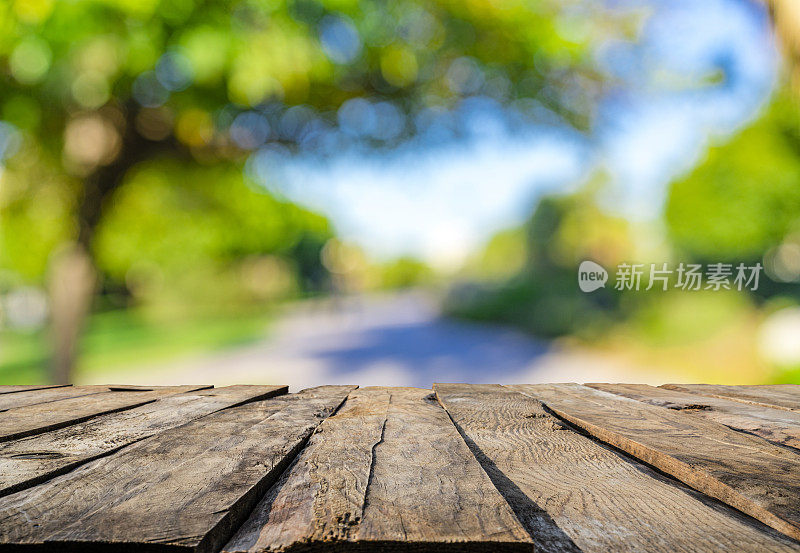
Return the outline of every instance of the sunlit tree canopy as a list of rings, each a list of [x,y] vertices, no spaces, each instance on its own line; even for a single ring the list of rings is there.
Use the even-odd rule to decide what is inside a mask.
[[[587,125],[600,82],[592,69],[588,46],[605,31],[591,22],[596,6],[589,2],[442,0],[386,2],[347,0],[197,2],[190,0],[80,0],[61,3],[53,0],[14,0],[0,5],[0,147],[7,173],[3,194],[6,231],[16,234],[15,225],[35,227],[29,244],[7,239],[6,260],[27,276],[42,275],[48,252],[62,240],[77,240],[90,248],[110,197],[133,166],[146,160],[166,156],[205,166],[215,163],[240,163],[249,152],[267,143],[334,152],[344,140],[360,140],[372,146],[390,145],[439,121],[458,101],[471,96],[487,97],[533,115],[550,114],[578,127]],[[27,249],[25,256],[14,256],[14,247]]]

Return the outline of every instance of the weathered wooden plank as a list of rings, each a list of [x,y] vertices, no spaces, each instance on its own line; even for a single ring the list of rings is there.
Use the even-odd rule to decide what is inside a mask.
[[[0,498],[0,544],[12,544],[42,551],[86,550],[116,552],[121,550],[210,552],[217,550],[248,515],[253,506],[291,461],[320,422],[340,405],[353,386],[328,386],[226,409],[144,439],[112,455],[98,459],[40,485]]]
[[[163,386],[165,387],[144,388],[104,387],[105,391],[14,408],[0,414],[0,442],[17,439],[53,430],[88,420],[97,416],[137,407],[154,401],[165,396],[210,388],[210,386]]]
[[[357,548],[368,551],[445,551],[449,548],[459,551],[533,551],[531,539],[464,443],[444,410],[437,404],[430,391],[410,388],[365,388],[352,393],[340,411],[322,424],[294,465],[268,493],[248,520],[223,549],[227,552],[255,552],[310,548]]]
[[[342,408],[332,417],[323,422],[295,463],[270,490],[248,520],[222,551],[273,549],[287,548],[307,537],[310,542],[316,539],[342,540],[363,515],[363,500],[369,477],[373,447],[380,441],[388,407],[389,393],[375,395],[374,390],[361,389],[351,392]]]
[[[747,385],[739,386],[696,384],[666,384],[659,387],[711,397],[727,398],[736,401],[774,408],[796,411],[800,411],[800,385],[789,384],[779,385]]]
[[[120,386],[88,385],[86,386],[70,386],[32,390],[22,390],[13,394],[0,396],[0,412],[23,407],[67,399],[116,391],[129,391],[134,392],[151,391],[161,388],[159,387]],[[211,388],[211,386],[197,386],[191,388]]]
[[[737,432],[717,423],[687,417],[672,411],[575,384],[521,385],[510,387],[542,400],[554,413],[598,438],[671,475],[690,486],[735,508],[796,539],[800,539],[800,458],[790,450],[773,445],[758,437]]]
[[[446,412],[436,400],[431,390],[414,390],[404,394],[392,394],[381,441],[373,448],[373,469],[365,500],[366,509],[356,538],[363,542],[418,544],[432,543],[434,552],[444,543],[458,543],[465,548],[468,543],[474,543],[479,551],[532,551],[532,540],[505,500],[496,489],[459,434]]]
[[[775,409],[708,396],[702,397],[686,392],[640,384],[614,384],[592,383],[586,386],[657,406],[665,407],[692,416],[716,422],[738,431],[755,434],[774,443],[800,449],[800,412]]]
[[[71,385],[61,385],[56,384],[52,385],[4,385],[0,386],[0,395],[11,393],[15,393],[36,390],[40,390],[54,388],[66,387]]]
[[[436,394],[497,486],[532,533],[538,551],[631,552],[798,551],[798,546],[786,537],[720,504],[709,505],[709,500],[696,492],[667,479],[651,469],[569,428],[547,412],[539,401],[498,385],[434,384]]]
[[[114,452],[125,446],[142,439],[220,410],[286,393],[287,386],[230,386],[165,397],[140,407],[99,417],[54,431],[0,444],[0,496],[7,495],[62,474],[84,463]]]

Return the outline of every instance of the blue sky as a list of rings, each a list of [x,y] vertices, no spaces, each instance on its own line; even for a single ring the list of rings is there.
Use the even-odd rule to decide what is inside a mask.
[[[652,12],[637,43],[610,42],[597,52],[597,63],[626,83],[602,100],[596,132],[587,137],[553,125],[521,125],[516,115],[486,99],[470,99],[453,115],[468,133],[457,141],[442,140],[436,133],[420,137],[392,151],[349,150],[328,157],[296,156],[280,168],[281,193],[330,216],[342,238],[356,242],[379,260],[409,253],[442,267],[453,267],[497,230],[520,223],[530,212],[538,196],[547,191],[572,189],[599,168],[610,174],[613,186],[607,205],[633,218],[652,219],[660,212],[667,183],[698,161],[710,143],[721,140],[757,115],[770,95],[780,65],[764,6],[753,0],[632,0],[616,4],[646,8]],[[272,159],[268,151],[255,154],[254,164]]]

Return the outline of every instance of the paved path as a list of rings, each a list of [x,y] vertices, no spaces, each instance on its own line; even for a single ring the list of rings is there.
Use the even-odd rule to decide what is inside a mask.
[[[288,383],[293,390],[318,384],[345,384],[430,387],[433,382],[510,383],[530,383],[560,381],[620,381],[632,374],[612,363],[588,354],[566,353],[509,328],[448,320],[441,317],[432,298],[418,291],[395,295],[358,297],[300,303],[289,309],[264,341],[240,348],[135,370],[127,369],[115,379],[114,373],[101,375],[103,381],[157,385],[187,382],[205,382],[220,385],[239,383]]]

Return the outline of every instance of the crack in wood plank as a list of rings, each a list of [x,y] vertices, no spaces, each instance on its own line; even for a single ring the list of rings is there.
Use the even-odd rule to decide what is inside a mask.
[[[115,454],[88,463],[69,473],[33,488],[0,498],[0,543],[45,551],[60,551],[71,547],[112,552],[128,549],[163,552],[181,550],[203,553],[215,552],[238,527],[270,486],[298,453],[319,423],[342,403],[352,387],[328,386],[223,410],[147,438]],[[22,523],[32,519],[36,525]]]
[[[223,549],[227,552],[377,551],[439,552],[456,551],[531,552],[532,543],[506,502],[497,492],[439,405],[427,398],[431,391],[404,388],[365,388],[353,392],[338,413],[324,422],[310,440],[307,448],[256,508],[250,518]]]
[[[435,384],[434,389],[454,420],[480,450],[476,455],[482,463],[491,462],[504,477],[511,481],[529,502],[547,516],[529,519],[541,526],[532,528],[533,535],[544,541],[537,544],[537,551],[561,551],[570,546],[586,553],[627,552],[669,552],[684,551],[716,553],[720,551],[798,551],[798,543],[720,503],[710,503],[705,496],[657,473],[645,465],[576,432],[548,414],[540,400],[516,392],[510,387],[490,385]],[[548,543],[553,528],[571,541]],[[511,503],[518,501],[517,497],[508,497]]]

